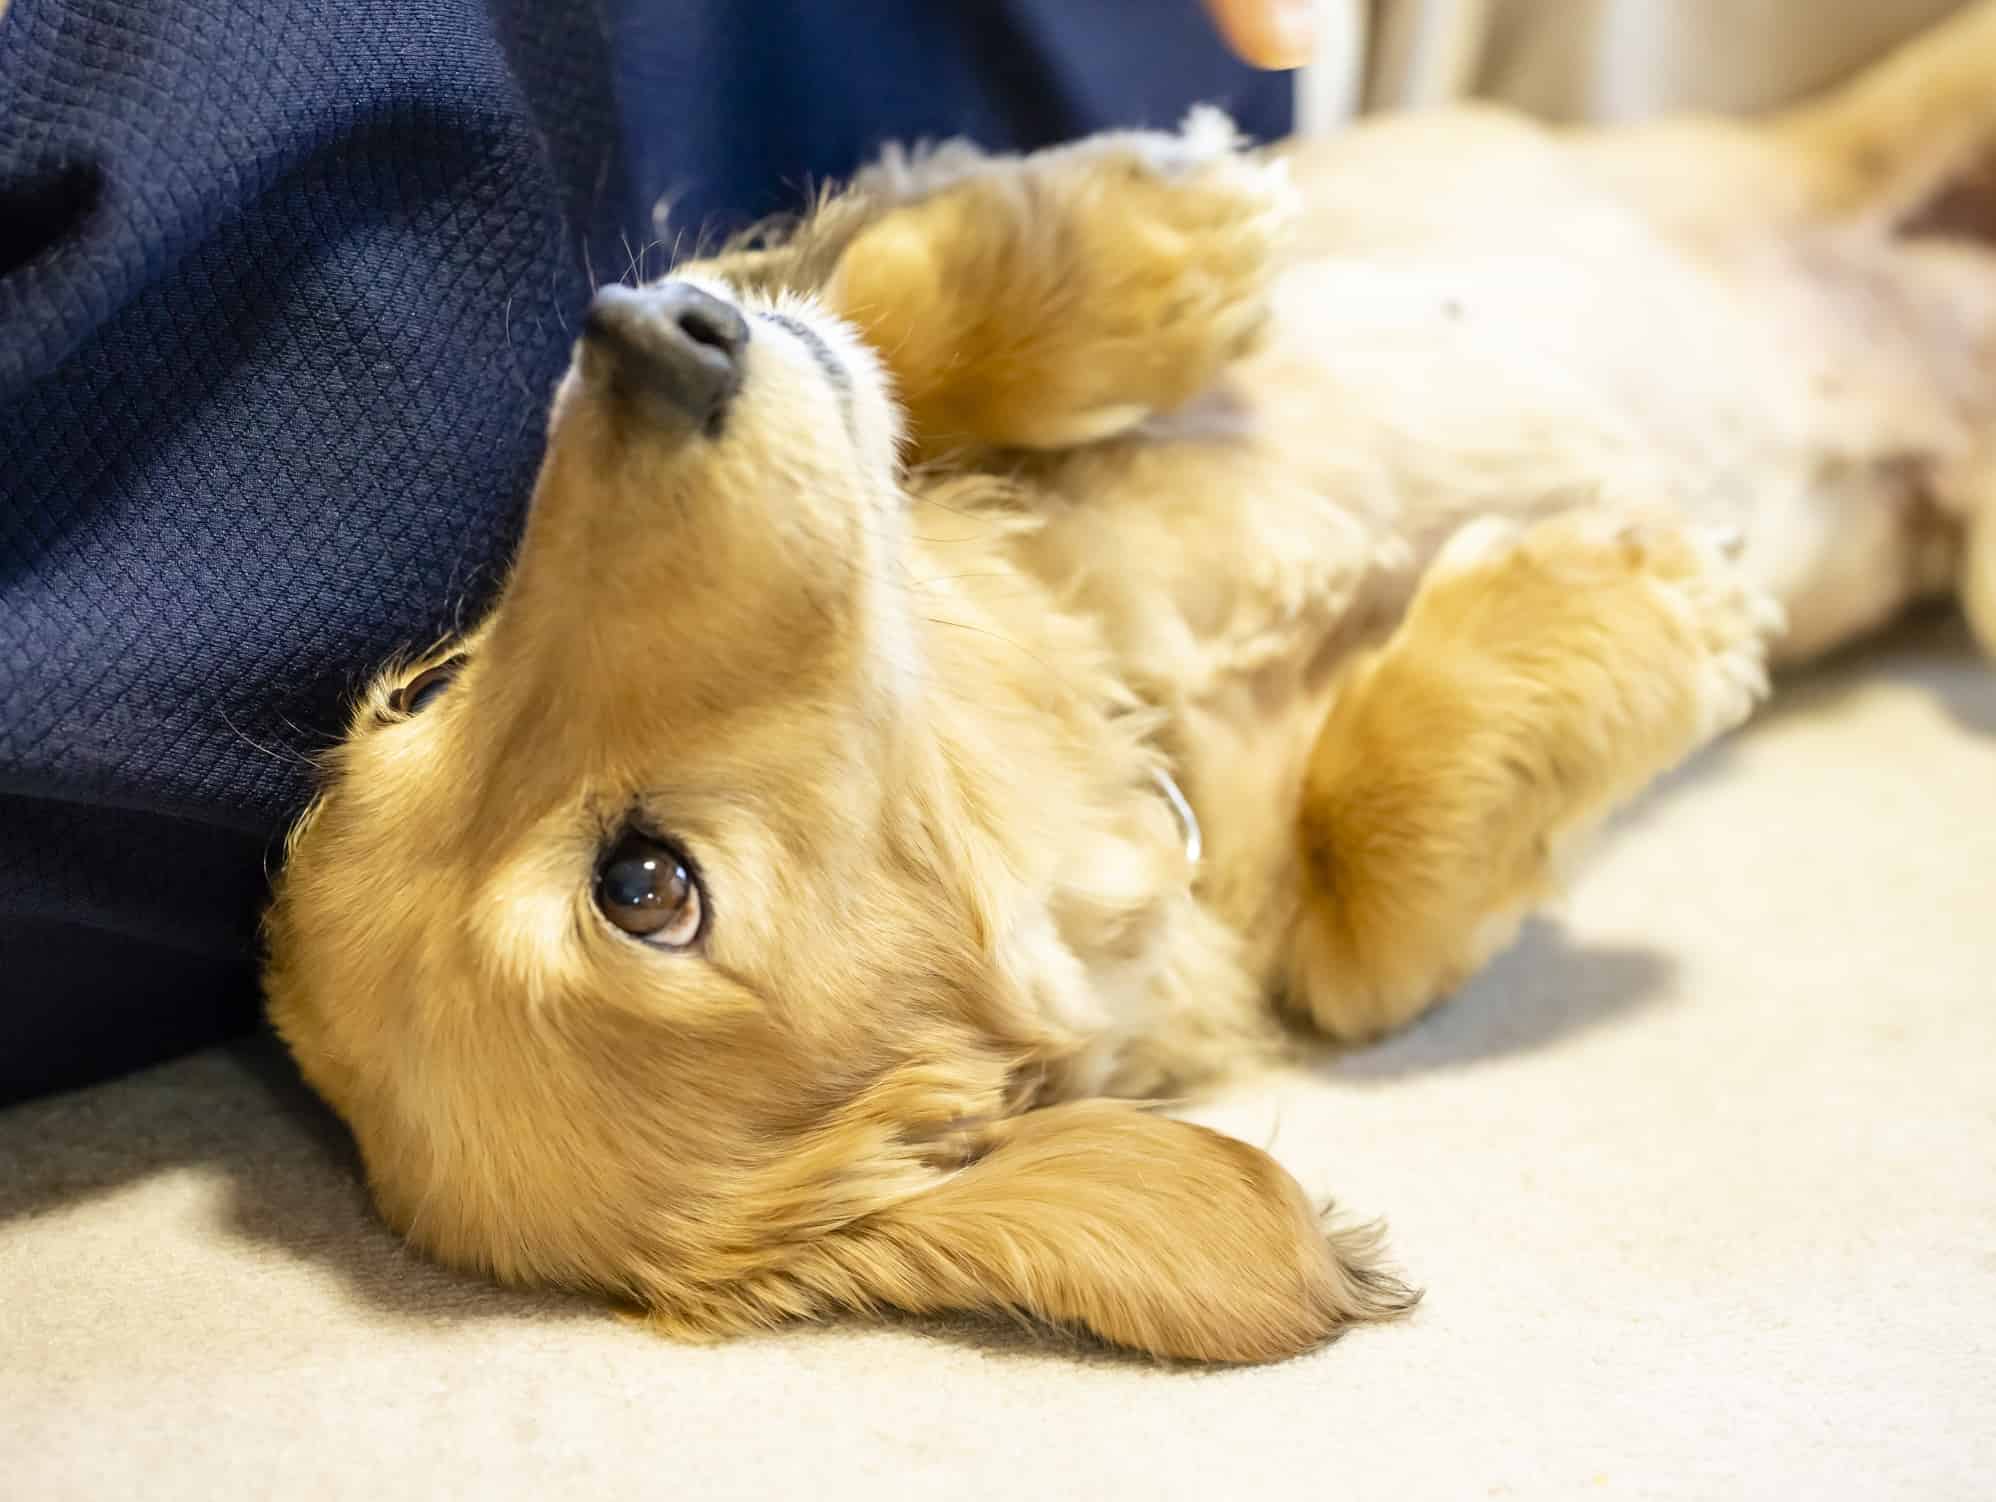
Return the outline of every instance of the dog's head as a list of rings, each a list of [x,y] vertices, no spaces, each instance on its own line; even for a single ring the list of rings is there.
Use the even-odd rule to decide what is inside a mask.
[[[461,643],[385,676],[365,700],[293,845],[268,924],[271,1013],[307,1075],[354,1128],[383,1212],[425,1249],[505,1278],[605,1290],[688,1332],[738,1329],[824,1308],[1003,1309],[1084,1325],[1111,1339],[1170,1354],[1241,1360],[1300,1350],[1392,1297],[1328,1246],[1295,1184],[1261,1152],[1204,1130],[1101,1101],[1035,1107],[1100,1027],[1072,930],[1092,924],[1123,947],[1185,893],[1166,815],[1145,803],[1140,764],[1096,766],[1113,736],[1048,687],[999,683],[1039,660],[973,629],[937,648],[930,600],[912,598],[895,403],[873,352],[810,298],[707,276],[600,293],[554,405],[548,450],[515,568],[490,618]]]

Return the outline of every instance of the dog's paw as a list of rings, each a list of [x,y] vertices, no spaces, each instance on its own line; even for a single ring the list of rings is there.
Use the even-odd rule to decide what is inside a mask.
[[[1669,520],[1583,510],[1525,526],[1503,518],[1472,521],[1442,548],[1419,586],[1406,619],[1380,651],[1362,660],[1333,703],[1311,758],[1300,822],[1309,901],[1291,943],[1291,991],[1325,1030],[1342,1039],[1367,1038],[1407,1020],[1474,970],[1514,935],[1524,914],[1563,883],[1580,843],[1617,804],[1746,715],[1766,689],[1765,655],[1780,612],[1747,584],[1722,541]]]
[[[1454,622],[1454,630],[1510,679],[1530,685],[1532,697],[1567,706],[1600,737],[1624,744],[1630,765],[1676,759],[1742,722],[1768,691],[1767,650],[1785,622],[1778,604],[1753,586],[1737,564],[1738,540],[1664,515],[1582,509],[1526,526],[1495,517],[1469,522],[1443,548],[1423,585],[1416,612]]]
[[[1218,111],[1197,111],[1177,134],[1118,132],[1025,157],[981,158],[965,153],[884,164],[869,181],[890,198],[921,188],[926,195],[886,212],[848,246],[826,291],[826,302],[861,328],[895,377],[919,447],[940,451],[961,447],[1055,449],[1099,441],[1189,400],[1255,343],[1269,316],[1269,294],[1299,208],[1285,165],[1251,156]]]
[[[1772,596],[1753,585],[1737,563],[1740,549],[1737,535],[1699,527],[1628,528],[1619,538],[1624,548],[1634,550],[1645,579],[1688,631],[1693,643],[1689,664],[1699,715],[1695,739],[1700,744],[1742,724],[1769,692],[1768,658],[1771,645],[1786,627],[1785,612]]]
[[[1618,517],[1608,513],[1582,512],[1545,523],[1525,544],[1557,569],[1564,566],[1600,582],[1595,587],[1612,590],[1616,579],[1625,576],[1658,604],[1677,625],[1676,650],[1663,652],[1654,667],[1666,676],[1681,672],[1693,706],[1691,741],[1699,745],[1743,722],[1769,691],[1768,647],[1786,623],[1775,599],[1753,586],[1736,561],[1740,551],[1738,536],[1668,518]]]
[[[1250,156],[1223,113],[1195,110],[1180,133],[1113,138],[1093,155],[1079,155],[1059,167],[1087,177],[1074,187],[1076,242],[1091,293],[1078,309],[1082,323],[1076,334],[1108,361],[1107,382],[1123,405],[1147,413],[1178,406],[1209,384],[1223,366],[1253,349],[1268,323],[1270,294],[1299,214],[1299,201],[1285,162]]]

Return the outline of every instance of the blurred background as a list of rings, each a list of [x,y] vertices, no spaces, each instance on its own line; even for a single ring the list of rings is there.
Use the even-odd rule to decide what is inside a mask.
[[[1327,103],[1375,109],[1430,106],[1464,94],[1495,98],[1555,120],[1633,120],[1671,110],[1753,111],[1785,103],[1841,78],[1892,45],[1958,7],[1961,0],[1319,0],[1320,30],[1332,48],[1311,83]],[[1360,37],[1356,53],[1336,45]]]

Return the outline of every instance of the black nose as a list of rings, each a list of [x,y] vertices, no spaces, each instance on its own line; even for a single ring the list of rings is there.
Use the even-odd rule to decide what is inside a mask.
[[[661,409],[712,432],[717,429],[742,379],[743,355],[749,336],[749,324],[738,309],[686,282],[668,282],[645,288],[612,285],[601,288],[594,297],[585,322],[585,338],[607,358],[613,381],[623,389],[656,399]]]

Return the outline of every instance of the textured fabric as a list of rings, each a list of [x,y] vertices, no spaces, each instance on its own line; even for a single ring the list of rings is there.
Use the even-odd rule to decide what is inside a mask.
[[[1382,1499],[1977,1502],[1996,1476],[1996,1128],[1989,1061],[1996,1056],[1996,675],[1955,635],[1920,634],[1803,686],[1612,829],[1559,926],[1542,924],[1466,993],[1406,1034],[1321,1069],[1248,1084],[1199,1114],[1275,1151],[1312,1191],[1387,1220],[1391,1252],[1428,1297],[1404,1324],[1356,1332],[1320,1354],[1272,1368],[1184,1373],[970,1325],[839,1326],[697,1349],[646,1335],[585,1301],[507,1293],[415,1260],[369,1214],[348,1143],[272,1051],[209,1052],[126,1081],[0,1113],[0,1415],[8,1496],[43,1502],[241,1498],[692,1499]]]
[[[1203,97],[1229,102],[1264,135],[1287,126],[1287,80],[1250,74],[1227,59],[1196,6],[1034,0],[837,5],[639,0],[15,0],[0,21],[0,1099],[77,1082],[215,1038],[253,1017],[252,935],[265,864],[355,681],[391,651],[430,640],[489,593],[503,565],[540,449],[542,414],[591,275],[623,276],[652,238],[728,226],[781,205],[806,177],[845,173],[886,136],[968,132],[995,146],[1032,144],[1122,121],[1163,123]]]

